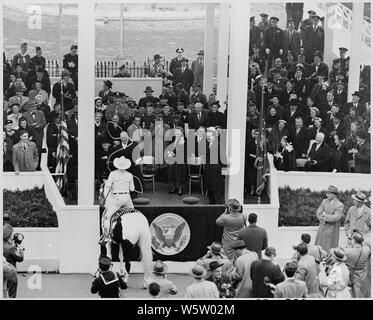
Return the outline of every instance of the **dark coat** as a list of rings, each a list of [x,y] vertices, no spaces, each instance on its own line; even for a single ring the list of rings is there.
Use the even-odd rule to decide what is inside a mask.
[[[207,141],[206,152],[206,158],[205,173],[206,189],[210,192],[218,192],[223,191],[224,186],[223,184],[222,167],[223,167],[222,163],[226,163],[225,159],[221,159],[218,140],[219,139],[215,138],[210,148],[209,143]]]
[[[36,82],[36,81],[40,81],[42,85],[42,89],[46,91],[48,93],[48,97],[50,95],[51,91],[51,84],[49,75],[47,71],[45,70],[44,69],[44,73],[41,79],[38,79],[38,77],[36,73],[36,71],[31,71],[28,76],[27,83],[24,84],[27,85],[27,89],[30,90],[32,90],[33,89]]]
[[[303,113],[297,108],[297,109],[292,116],[291,113],[290,109],[286,110],[283,116],[283,119],[287,122],[286,127],[289,129],[293,126],[295,125],[295,119],[298,117],[304,117]]]
[[[208,127],[212,127],[219,126],[223,128],[225,128],[226,127],[225,118],[223,113],[218,111],[215,113],[211,112],[208,112]]]
[[[72,101],[76,96],[75,88],[73,84],[69,82],[67,84],[63,86],[63,91],[64,95],[63,98],[64,107],[65,111],[71,110],[73,107]],[[56,99],[56,103],[61,103],[61,84],[60,82],[56,82],[53,86],[52,90],[52,94],[55,99]]]
[[[311,75],[313,74],[315,75],[311,77],[315,79],[318,75],[324,75],[324,79],[328,79],[329,70],[328,65],[322,62],[320,62],[320,64],[316,72],[316,67],[315,63],[312,63],[310,66],[310,71]]]
[[[327,143],[334,148],[334,134],[336,134],[341,138],[339,139],[343,139],[346,137],[346,133],[347,131],[345,126],[342,121],[339,124],[337,128],[338,129],[335,129],[333,121],[329,121],[326,128],[327,130],[327,134],[326,139],[327,137]]]
[[[313,127],[309,129],[309,138],[312,140],[314,140],[316,136],[317,133],[320,132],[324,134],[326,137],[327,133],[327,130],[325,128],[321,127],[320,130],[316,130],[318,129],[314,126]]]
[[[150,103],[154,104],[160,101],[159,98],[152,96],[150,97],[144,97],[140,98],[140,99],[138,103],[138,107],[146,107],[146,103],[148,102],[152,102]]]
[[[203,126],[207,128],[209,123],[209,115],[206,111],[202,110],[200,120],[198,120],[198,117],[196,112],[194,112],[190,113],[188,121],[189,129],[193,129],[196,130],[201,126]]]
[[[290,31],[288,30],[283,30],[283,48],[285,55],[286,53],[286,52],[290,50],[293,54],[293,55],[297,55],[299,52],[300,47],[301,39],[300,33],[294,29],[292,37],[290,35]]]
[[[336,150],[334,156],[332,167],[333,170],[336,169],[338,173],[339,172],[349,172],[348,163],[349,157],[347,149],[345,145],[340,145]]]
[[[182,68],[180,67],[175,70],[172,78],[173,80],[173,85],[176,89],[176,84],[181,83],[182,83],[184,88],[188,94],[189,96],[190,89],[193,84],[194,80],[194,75],[192,70],[187,67],[186,68],[184,72],[182,72]]]
[[[67,120],[67,127],[69,139],[70,155],[73,156],[74,159],[77,160],[78,152],[78,140],[77,142],[78,136],[78,126],[76,122],[75,118],[74,118]]]
[[[368,141],[364,141],[366,142],[362,145],[357,147],[358,151],[358,152],[355,156],[355,171],[358,173],[370,173],[370,152],[371,154],[370,147],[370,142]]]
[[[302,100],[305,100],[307,91],[308,81],[304,78],[306,77],[302,76],[301,79],[294,78],[292,79],[294,83],[293,89],[297,96],[302,98]]]
[[[308,130],[303,126],[300,130],[298,134],[296,134],[296,129],[295,127],[290,129],[290,135],[289,139],[292,143],[294,148],[295,154],[296,159],[301,158],[302,158],[302,154],[307,154],[308,146],[309,148],[309,143],[310,139]]]
[[[343,90],[340,94],[335,90],[333,93],[334,93],[334,99],[337,104],[341,106],[340,110],[342,110],[343,106],[347,103],[347,92]]]
[[[180,67],[181,67],[181,63],[177,57],[176,57],[172,59],[169,66],[169,72],[173,74],[174,74],[175,70]]]
[[[308,157],[312,160],[310,161],[316,160],[317,164],[311,167],[313,171],[328,172],[330,167],[330,150],[328,145],[324,143],[320,146],[318,150],[316,152],[316,142],[312,144]]]
[[[261,31],[259,27],[254,25],[253,28],[250,28],[249,46],[250,52],[251,52],[255,44],[259,49],[261,45]]]
[[[359,100],[359,103],[357,105],[357,109],[360,116],[362,116],[366,111],[366,106],[362,103]],[[341,111],[345,114],[349,114],[349,109],[354,105],[352,104],[354,103],[351,102],[347,103],[343,106]]]
[[[59,141],[59,129],[57,125],[53,122],[48,125],[46,133],[46,139],[48,151],[48,169],[49,167],[51,172],[54,172],[56,165],[56,157],[52,157],[52,153],[57,152],[57,149]]]
[[[108,104],[109,100],[110,97],[114,95],[114,93],[110,88],[109,91],[105,94],[104,90],[101,90],[99,93],[99,97],[103,98],[102,99],[102,103],[104,104]]]
[[[26,54],[23,58],[21,54],[22,53],[18,53],[13,57],[12,64],[12,68],[15,69],[17,64],[21,64],[23,69],[23,71],[28,72],[30,68],[31,58],[29,54]]]
[[[322,52],[323,54],[324,48],[324,30],[322,27],[318,26],[314,32],[313,25],[309,25],[311,26],[307,26],[303,31],[303,35],[302,38],[303,42],[303,46],[307,54],[312,55],[314,54],[314,51],[318,50]]]
[[[290,152],[281,146],[278,151],[282,156],[282,158],[283,159],[274,157],[274,164],[277,170],[290,171],[297,171],[297,166],[296,161],[295,154],[294,150]]]
[[[278,54],[279,50],[282,49],[283,43],[283,32],[280,28],[276,27],[270,27],[264,31],[264,48],[269,48],[272,54]]]
[[[43,69],[46,67],[46,61],[45,57],[41,56],[39,57],[35,55],[35,56],[30,59],[30,69],[33,70],[34,70],[36,65],[41,65]]]
[[[94,294],[98,293],[101,298],[120,298],[120,289],[127,289],[127,285],[119,274],[116,274],[111,271],[107,271],[102,273],[93,281],[91,289],[91,293]]]
[[[276,265],[271,262],[267,260],[257,260],[252,263],[250,272],[253,286],[252,287],[252,298],[273,298],[273,293],[271,293],[271,288],[265,283],[271,283],[275,285],[285,280],[285,278],[281,270],[279,265]]]
[[[250,225],[245,228],[240,230],[237,237],[237,240],[242,240],[245,242],[246,246],[249,251],[252,251],[257,253],[259,259],[263,258],[262,257],[262,250],[265,250],[268,246],[268,238],[266,230],[262,228],[255,225]]]

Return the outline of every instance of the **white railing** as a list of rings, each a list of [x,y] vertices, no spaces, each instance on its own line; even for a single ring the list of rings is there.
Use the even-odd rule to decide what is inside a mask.
[[[340,3],[336,5],[335,23],[342,27],[348,31],[351,32],[352,28],[352,12],[349,8],[344,5]],[[363,30],[362,37],[361,41],[367,45],[369,48],[371,45],[371,23],[364,19],[363,22]]]

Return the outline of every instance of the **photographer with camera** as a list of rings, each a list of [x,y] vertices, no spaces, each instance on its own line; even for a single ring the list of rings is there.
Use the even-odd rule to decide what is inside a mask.
[[[10,224],[6,223],[3,226],[3,255],[8,263],[12,264],[16,268],[16,262],[22,262],[24,258],[23,247],[20,245],[23,239],[23,235],[18,233],[13,234],[13,228]],[[13,277],[7,280],[7,286],[9,298],[16,298],[17,288],[18,282],[17,277]]]
[[[122,277],[118,273],[114,273],[114,272],[110,270],[112,263],[110,258],[106,256],[99,256],[99,267],[95,275],[95,279],[92,284],[91,289],[91,293],[94,294],[98,293],[101,298],[121,298],[121,289],[127,289],[127,283],[123,281]]]

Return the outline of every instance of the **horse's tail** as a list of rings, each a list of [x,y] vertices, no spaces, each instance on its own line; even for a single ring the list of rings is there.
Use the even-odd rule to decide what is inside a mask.
[[[141,250],[141,258],[143,265],[145,278],[149,278],[151,275],[151,266],[153,258],[152,256],[151,241],[151,236],[149,226],[146,218],[144,217],[145,224],[143,229],[141,233],[140,232],[139,242],[138,244]]]

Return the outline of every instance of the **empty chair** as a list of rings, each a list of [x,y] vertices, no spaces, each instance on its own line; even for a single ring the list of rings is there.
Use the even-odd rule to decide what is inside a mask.
[[[141,162],[141,171],[144,183],[145,182],[152,182],[153,189],[153,193],[155,196],[155,172],[154,157],[150,156],[144,156]]]
[[[188,159],[188,172],[189,192],[189,196],[191,193],[191,187],[192,183],[198,183],[200,184],[201,192],[202,196],[203,194],[203,186],[202,165],[202,159],[199,157],[192,157]]]

